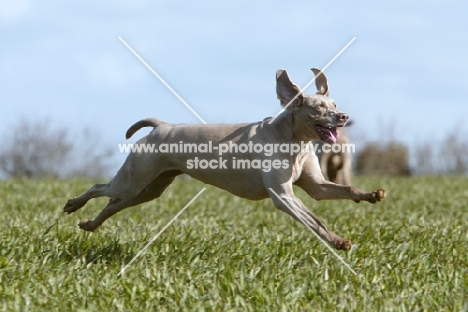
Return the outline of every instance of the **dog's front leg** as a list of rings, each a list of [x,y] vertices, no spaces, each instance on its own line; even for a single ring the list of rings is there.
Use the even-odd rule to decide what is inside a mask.
[[[339,236],[327,228],[323,222],[319,218],[309,211],[302,201],[293,194],[292,187],[291,185],[283,187],[278,187],[268,188],[268,191],[276,207],[292,216],[293,218],[302,223],[311,229],[321,237],[325,241],[333,247],[339,250],[349,250],[352,246],[351,242]]]
[[[380,189],[370,192],[360,190],[355,187],[336,184],[325,180],[321,174],[315,174],[308,170],[304,170],[298,181],[294,183],[303,189],[312,197],[317,200],[328,199],[348,199],[353,200],[358,203],[361,201],[367,201],[371,203],[375,203],[381,201],[386,196],[386,192],[384,189]]]

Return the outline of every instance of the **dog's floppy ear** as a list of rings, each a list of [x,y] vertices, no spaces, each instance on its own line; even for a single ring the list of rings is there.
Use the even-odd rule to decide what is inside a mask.
[[[328,96],[329,94],[327,79],[325,75],[321,70],[316,68],[313,68],[311,69],[316,77],[315,82],[317,90],[317,94],[322,94],[320,95]]]
[[[286,109],[290,109],[301,108],[303,100],[303,95],[299,87],[292,82],[291,81],[286,71],[287,70],[279,69],[276,73],[276,90],[278,99],[281,101],[281,106],[283,107],[287,105],[290,101],[294,99],[294,101]]]

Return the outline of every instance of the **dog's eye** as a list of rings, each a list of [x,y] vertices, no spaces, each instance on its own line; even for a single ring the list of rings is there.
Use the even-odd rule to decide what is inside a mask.
[[[320,102],[319,107],[322,108],[326,109],[328,107],[324,104],[326,103],[321,103]]]

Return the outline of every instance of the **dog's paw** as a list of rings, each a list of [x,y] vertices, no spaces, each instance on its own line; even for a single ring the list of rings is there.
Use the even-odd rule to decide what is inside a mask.
[[[378,189],[378,190],[371,192],[368,201],[371,203],[375,203],[380,201],[385,198],[386,194],[386,191],[383,189]]]
[[[75,198],[73,198],[68,200],[63,209],[63,213],[64,212],[68,214],[69,214],[76,211],[77,209],[75,207]]]
[[[68,214],[72,213],[76,211],[84,205],[81,202],[78,198],[72,198],[68,200],[63,209],[63,212]]]
[[[95,227],[92,227],[91,223],[93,222],[85,218],[85,220],[81,221],[78,225],[80,229],[87,231],[94,231],[95,229]]]
[[[351,242],[347,240],[342,240],[344,241],[339,241],[335,242],[335,247],[337,250],[341,250],[348,251],[351,249],[352,245],[352,243]]]

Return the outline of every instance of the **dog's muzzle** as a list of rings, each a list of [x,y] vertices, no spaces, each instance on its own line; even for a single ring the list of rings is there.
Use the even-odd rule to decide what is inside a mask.
[[[338,113],[337,116],[337,126],[340,127],[341,127],[345,126],[349,118],[349,116],[347,114],[343,113]]]

